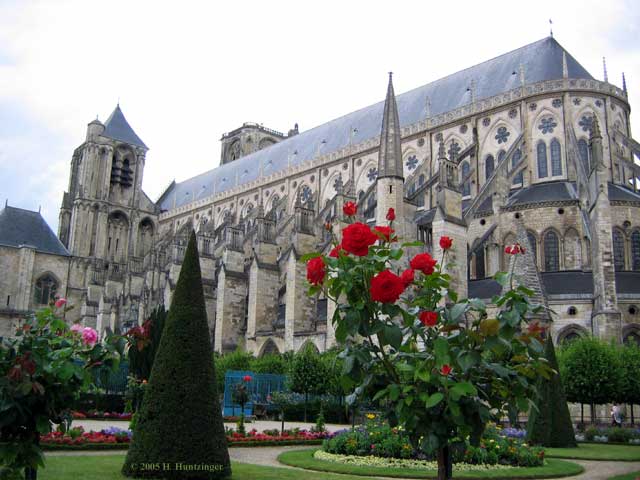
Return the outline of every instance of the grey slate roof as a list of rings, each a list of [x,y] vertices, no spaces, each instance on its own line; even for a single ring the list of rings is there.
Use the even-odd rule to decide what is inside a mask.
[[[118,104],[112,113],[105,122],[105,129],[102,135],[106,137],[121,141],[130,144],[142,147],[146,149],[148,148],[131,127],[124,116]]]
[[[484,278],[486,279],[474,280],[469,280],[468,285],[468,298],[490,299],[495,295],[500,295],[502,287],[498,282],[491,278]]]
[[[609,199],[612,201],[623,201],[640,202],[640,194],[633,191],[632,189],[626,188],[624,186],[611,183],[608,183],[608,189]]]
[[[271,146],[172,186],[157,200],[162,210],[166,210],[186,204],[195,199],[223,192],[236,186],[256,180],[262,172],[266,176],[315,158],[318,153],[327,154],[349,145],[350,141],[357,143],[380,136],[384,102],[381,101],[284,140]],[[562,58],[564,50],[554,38],[548,37],[435,81],[400,95],[396,97],[401,127],[425,120],[426,114],[427,97],[431,106],[430,113],[432,117],[470,103],[470,93],[466,90],[474,80],[477,101],[521,86],[518,70],[521,63],[525,68],[525,80],[527,84],[548,80],[562,78]],[[571,55],[566,53],[569,78],[589,79],[593,78]],[[355,127],[357,134],[352,138],[350,134]]]
[[[619,294],[640,294],[640,271],[626,271],[622,272],[616,272],[615,276],[616,282],[616,292]]]
[[[14,207],[6,206],[0,213],[0,245],[15,247],[23,245],[33,246],[37,251],[47,253],[66,256],[70,255],[66,248],[61,243],[39,212],[35,212]]]
[[[432,223],[436,212],[436,208],[431,208],[433,209],[417,211],[414,217],[414,223],[419,226],[427,225]]]
[[[556,272],[541,272],[541,276],[546,293],[550,295],[554,295],[589,294],[593,294],[593,277],[591,271],[560,271]]]
[[[561,181],[556,182],[552,182],[536,184],[517,190],[509,199],[506,207],[511,207],[519,205],[542,203],[554,201],[559,201],[576,200],[578,197],[574,186],[571,182]]]

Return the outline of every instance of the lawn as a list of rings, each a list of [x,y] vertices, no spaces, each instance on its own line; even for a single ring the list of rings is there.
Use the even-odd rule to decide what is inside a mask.
[[[313,457],[314,449],[288,451],[279,456],[278,460],[285,464],[312,470],[355,475],[381,476],[403,478],[433,478],[437,477],[437,472],[431,471],[376,467],[365,467],[342,464],[318,460]],[[479,479],[522,479],[545,478],[555,478],[578,474],[583,471],[582,466],[569,462],[550,458],[543,467],[515,468],[496,470],[465,472],[456,473],[454,468],[454,478]],[[322,478],[329,478],[328,475]]]
[[[640,446],[632,445],[613,445],[589,443],[582,443],[576,448],[545,448],[547,457],[573,459],[596,460],[625,461],[640,461]]]
[[[38,470],[38,480],[67,480],[71,478],[86,480],[122,480],[128,478],[121,475],[120,470],[124,461],[124,455],[111,455],[101,456],[50,456],[46,458],[46,468]],[[300,480],[300,471],[282,468],[264,467],[233,462],[232,467],[233,473],[232,480]],[[304,474],[304,480],[373,480],[366,477],[358,476],[331,475],[310,472]]]
[[[607,480],[637,480],[640,476],[640,471],[636,472],[634,472],[613,477],[612,477]]]

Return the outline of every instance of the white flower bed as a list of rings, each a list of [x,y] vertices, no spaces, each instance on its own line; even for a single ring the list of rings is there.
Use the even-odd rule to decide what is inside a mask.
[[[314,454],[314,458],[318,460],[365,467],[398,468],[408,468],[422,470],[437,470],[437,462],[420,460],[408,459],[387,458],[372,456],[362,456],[333,454],[318,449]],[[513,468],[514,467],[503,465],[481,465],[461,463],[456,463],[454,467],[456,471],[500,470]]]

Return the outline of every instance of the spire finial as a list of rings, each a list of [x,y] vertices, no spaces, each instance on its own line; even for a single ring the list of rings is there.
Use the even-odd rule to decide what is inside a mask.
[[[8,198],[6,198],[5,201],[5,208],[8,207]]]
[[[590,134],[591,141],[595,138],[602,138],[601,136],[599,124],[597,117],[598,116],[593,116],[592,126]]]
[[[425,118],[430,118],[431,116],[431,101],[429,96],[426,96],[425,105]]]
[[[566,51],[563,50],[562,62],[563,74],[563,78],[568,78],[568,66],[567,62]]]
[[[393,72],[391,71],[388,72],[389,76],[390,81],[391,80],[393,75]]]
[[[400,123],[397,105],[392,80],[392,72],[389,72],[389,82],[386,97],[384,104],[382,123],[378,164],[378,179],[386,177],[392,177],[403,178],[403,167],[401,147]]]
[[[606,58],[603,56],[602,58],[603,64],[604,82],[608,83],[608,76],[606,62]]]
[[[624,93],[626,94],[628,93],[627,88],[625,74],[626,73],[622,72],[622,84]]]
[[[446,156],[445,145],[443,140],[440,140],[439,142],[438,153],[438,159],[444,159],[448,158]]]
[[[550,36],[553,37],[553,25],[552,27],[553,23],[551,18],[549,19],[550,29]]]

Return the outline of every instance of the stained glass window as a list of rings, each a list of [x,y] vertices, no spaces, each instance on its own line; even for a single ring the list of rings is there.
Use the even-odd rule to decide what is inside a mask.
[[[640,271],[640,230],[635,230],[631,236],[631,253],[632,259],[631,264],[634,271]]]
[[[45,305],[55,298],[56,293],[58,288],[58,283],[52,276],[47,274],[43,276],[38,279],[35,285],[34,299],[34,303],[38,305]]]
[[[493,173],[495,165],[495,161],[493,156],[492,155],[488,155],[485,160],[485,180],[486,178],[487,182]]]
[[[481,279],[485,278],[485,260],[484,247],[479,247],[475,252],[475,261],[476,279]]]
[[[589,160],[589,150],[587,142],[585,139],[580,139],[578,142],[578,149],[580,157],[586,173],[588,175],[590,171]]]
[[[543,178],[547,177],[548,173],[547,160],[547,154],[545,141],[540,140],[537,145],[537,156],[538,174],[538,178]]]
[[[624,235],[620,230],[614,229],[613,232],[613,240],[614,262],[615,270],[624,270],[625,266],[624,257],[625,257],[624,252],[625,245],[624,244]]]
[[[555,137],[551,142],[550,147],[551,154],[551,158],[552,176],[557,176],[562,175],[561,149],[560,143]]]
[[[527,233],[527,237],[529,241],[531,249],[531,252],[534,258],[534,262],[537,266],[537,242],[536,237],[532,232],[528,231]]]
[[[522,159],[522,152],[520,148],[518,148],[513,154],[511,163],[512,169],[519,165]],[[522,184],[523,182],[523,173],[521,170],[514,178],[512,182],[515,185]]]
[[[462,180],[463,180],[469,175],[470,167],[469,163],[465,161],[462,164],[461,172],[462,176]],[[462,196],[466,196],[470,195],[470,181],[468,180],[463,184],[462,189]]]
[[[559,242],[557,234],[553,231],[549,230],[545,235],[544,240],[545,271],[559,271]]]

